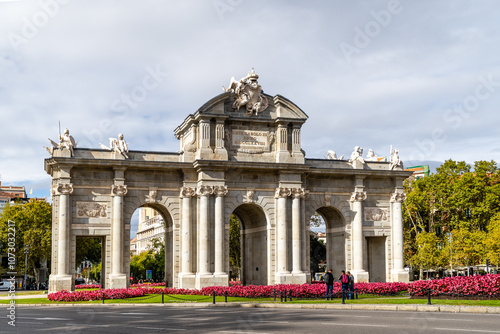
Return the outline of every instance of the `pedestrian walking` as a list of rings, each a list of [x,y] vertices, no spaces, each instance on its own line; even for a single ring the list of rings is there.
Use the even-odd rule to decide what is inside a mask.
[[[333,290],[334,277],[333,276],[332,271],[330,268],[327,273],[324,275],[323,279],[326,285],[326,296],[327,300],[332,298]]]
[[[354,299],[354,276],[349,272],[351,271],[347,271],[347,275],[349,276],[349,281],[348,285],[349,297],[348,299]]]
[[[349,282],[349,277],[345,272],[345,270],[342,270],[342,273],[339,279],[341,281],[342,289],[342,293],[344,297],[347,297],[347,294]]]

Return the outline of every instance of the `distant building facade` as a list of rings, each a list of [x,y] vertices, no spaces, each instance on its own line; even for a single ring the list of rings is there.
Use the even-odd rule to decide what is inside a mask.
[[[405,169],[405,171],[409,171],[413,172],[409,179],[412,180],[420,179],[421,178],[428,177],[430,174],[430,169],[428,165],[423,165],[421,166],[416,166],[410,167]]]
[[[146,251],[153,249],[153,240],[156,239],[160,240],[160,242],[164,243],[164,236],[165,232],[164,221],[161,215],[152,208],[140,208],[139,220],[139,224],[137,233],[135,249],[135,254],[139,254]]]
[[[21,199],[22,200],[27,200],[27,196],[26,194],[25,187],[23,186],[8,186],[2,185],[0,180],[0,214],[2,213],[5,206],[11,201],[17,198]]]

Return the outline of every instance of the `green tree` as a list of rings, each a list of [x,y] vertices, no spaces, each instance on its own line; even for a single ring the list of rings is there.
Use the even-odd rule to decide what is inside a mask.
[[[38,272],[37,265],[41,261],[50,259],[51,250],[52,218],[52,208],[49,203],[42,201],[31,201],[24,204],[19,204],[7,205],[4,209],[0,217],[0,239],[2,242],[2,252],[7,252],[8,244],[8,238],[13,236],[9,233],[15,233],[16,268],[18,272],[25,269],[24,254],[24,246],[27,245],[29,249],[27,259],[27,272],[37,277]],[[13,231],[8,221],[14,222],[10,224],[15,226]]]
[[[497,213],[490,221],[487,227],[488,232],[485,238],[484,242],[485,248],[485,253],[486,251],[485,257],[490,260],[491,263],[497,266],[500,266],[500,213]]]
[[[315,233],[309,232],[310,240],[310,269],[313,274],[320,271],[319,268],[319,264],[326,260],[326,246],[321,239],[320,241]]]
[[[96,265],[101,262],[102,238],[86,237],[76,237],[76,252],[75,263],[76,267],[80,266],[83,261],[91,261],[92,265]]]
[[[235,215],[231,215],[229,223],[229,264],[234,276],[238,274],[241,269],[241,229],[240,222]]]
[[[485,257],[486,251],[484,242],[486,236],[486,232],[479,230],[470,231],[465,228],[455,230],[452,234],[453,265],[466,266],[479,264]]]
[[[442,249],[442,245],[439,238],[433,233],[423,231],[418,234],[416,238],[416,251],[412,258],[412,263],[420,268],[421,273],[423,269],[433,269],[442,266],[446,265],[446,257],[445,250]]]

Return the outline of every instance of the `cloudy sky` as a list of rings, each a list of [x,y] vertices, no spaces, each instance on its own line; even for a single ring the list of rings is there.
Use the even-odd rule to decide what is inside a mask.
[[[63,130],[68,127],[80,147],[96,147],[123,132],[131,150],[178,151],[179,145],[173,134],[175,127],[228,84],[230,77],[242,78],[254,67],[264,91],[269,95],[281,94],[295,103],[310,116],[302,131],[302,142],[308,158],[323,158],[330,149],[348,157],[356,144],[379,155],[388,155],[390,144],[399,149],[406,166],[416,165],[424,161],[464,160],[471,163],[477,160],[500,160],[500,60],[500,1],[443,1],[279,1],[217,0],[183,1],[90,1],[68,0],[10,1],[0,0],[0,171],[2,184],[25,185],[28,191],[33,188],[33,196],[49,196],[50,176],[43,171],[43,160],[49,156],[43,147],[48,145],[48,138],[57,139],[59,121]]]

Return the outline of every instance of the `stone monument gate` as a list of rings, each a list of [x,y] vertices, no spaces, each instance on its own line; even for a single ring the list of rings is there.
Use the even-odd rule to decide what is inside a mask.
[[[357,146],[350,160],[332,159],[307,159],[301,147],[301,128],[308,117],[298,106],[280,95],[272,96],[263,94],[256,75],[253,71],[239,82],[233,79],[227,91],[207,102],[174,130],[180,142],[180,151],[174,153],[139,151],[129,151],[122,135],[111,141],[111,148],[95,149],[78,148],[68,131],[48,150],[52,157],[45,159],[45,171],[52,176],[53,212],[52,265],[49,288],[50,292],[74,289],[76,237],[97,237],[102,239],[102,274],[104,288],[123,288],[129,286],[130,266],[130,223],[133,212],[140,207],[152,207],[161,214],[165,223],[165,280],[168,286],[184,288],[200,288],[213,285],[228,285],[229,259],[229,220],[232,213],[241,221],[242,282],[246,284],[306,283],[310,281],[309,236],[309,218],[318,211],[326,222],[327,246],[327,265],[337,276],[342,269],[350,270],[358,281],[409,281],[403,262],[402,202],[404,198],[403,181],[410,173],[403,170],[399,160],[390,163],[363,159]]]

